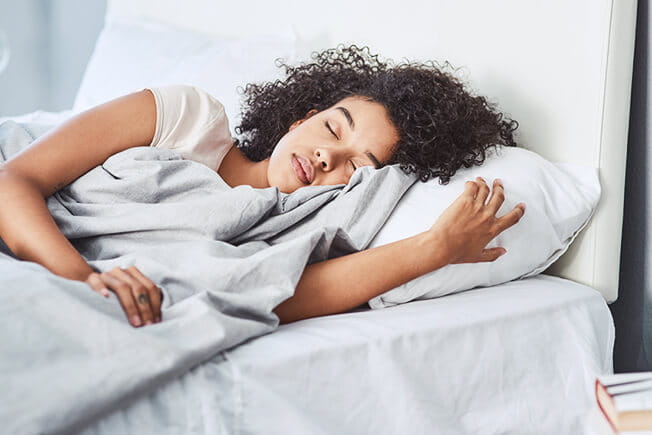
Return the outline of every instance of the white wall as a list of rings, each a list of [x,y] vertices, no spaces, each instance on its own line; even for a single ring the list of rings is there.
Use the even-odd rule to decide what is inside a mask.
[[[47,28],[47,10],[40,6],[45,3],[35,0],[14,1],[10,0],[0,0],[0,29],[4,30],[8,38],[11,51],[11,58],[6,70],[0,76],[0,116],[24,112],[36,107],[46,100],[47,90],[47,82],[43,79],[47,72],[48,58],[45,44]]]
[[[39,109],[53,111],[63,110],[71,108],[86,64],[93,49],[95,41],[102,27],[107,0],[0,0],[0,28],[7,34],[11,51],[11,57],[8,67],[0,76],[0,116],[16,115]]]

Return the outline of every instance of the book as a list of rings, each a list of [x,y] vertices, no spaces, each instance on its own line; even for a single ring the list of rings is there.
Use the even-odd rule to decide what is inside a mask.
[[[629,431],[652,430],[652,372],[641,372],[639,373],[621,373],[612,375],[600,376],[596,379],[595,390],[598,406],[615,431]]]

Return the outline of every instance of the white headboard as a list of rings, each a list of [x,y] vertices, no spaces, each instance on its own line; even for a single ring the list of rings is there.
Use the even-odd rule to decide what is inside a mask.
[[[603,192],[600,204],[591,222],[564,255],[546,272],[586,284],[599,290],[609,303],[617,299],[625,174],[626,152],[636,15],[636,0],[429,0],[403,0],[399,2],[383,0],[333,0],[323,3],[288,0],[248,0],[222,2],[207,0],[110,0],[106,17],[145,18],[207,33],[231,37],[272,34],[292,28],[303,42],[305,52],[333,47],[340,43],[368,45],[373,53],[396,60],[448,60],[454,67],[463,67],[460,76],[478,93],[497,103],[498,108],[520,122],[516,138],[519,143],[551,160],[586,164],[599,169]]]

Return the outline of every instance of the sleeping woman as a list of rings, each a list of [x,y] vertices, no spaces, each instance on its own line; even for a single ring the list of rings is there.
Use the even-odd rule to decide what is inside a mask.
[[[0,202],[7,206],[0,208],[0,236],[18,258],[39,263],[56,275],[87,283],[90,289],[107,296],[114,291],[129,322],[135,327],[161,322],[161,289],[136,267],[117,268],[99,273],[91,267],[58,228],[44,200],[117,153],[133,147],[150,146],[176,149],[182,156],[208,165],[231,187],[246,185],[256,188],[274,187],[287,194],[305,186],[346,184],[358,167],[398,164],[406,173],[415,173],[422,182],[436,176],[446,184],[457,169],[483,163],[486,149],[496,144],[515,146],[512,134],[518,124],[499,113],[482,97],[470,95],[461,82],[432,63],[408,63],[396,65],[380,60],[365,48],[339,46],[313,55],[313,61],[297,66],[281,65],[287,74],[285,80],[245,86],[242,122],[234,129],[241,139],[232,139],[221,103],[200,89],[188,86],[173,86],[145,89],[118,98],[81,113],[37,139],[33,144],[0,166]],[[480,178],[467,181],[464,191],[427,231],[400,241],[306,266],[293,296],[273,309],[282,323],[350,310],[393,288],[449,264],[493,261],[506,251],[502,248],[484,249],[493,238],[519,221],[526,209],[522,203],[500,217],[495,216],[505,197],[500,180],[493,180],[491,187]]]

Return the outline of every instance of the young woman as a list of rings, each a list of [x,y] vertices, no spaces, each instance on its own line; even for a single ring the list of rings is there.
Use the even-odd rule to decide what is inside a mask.
[[[293,67],[284,64],[286,80],[246,86],[242,121],[236,129],[242,140],[232,139],[222,105],[211,96],[196,87],[178,86],[147,89],[112,100],[75,116],[43,136],[0,167],[0,236],[18,258],[39,263],[61,277],[86,282],[90,288],[107,296],[109,290],[115,292],[129,321],[136,327],[161,321],[161,292],[155,284],[135,267],[96,273],[58,229],[44,200],[117,152],[138,146],[175,147],[183,156],[211,166],[229,186],[249,185],[255,188],[277,187],[282,192],[292,192],[304,186],[347,183],[357,167],[399,164],[404,171],[416,173],[423,182],[434,176],[446,183],[458,168],[483,163],[487,147],[497,144],[515,146],[512,134],[518,124],[495,111],[483,97],[472,96],[454,76],[443,72],[434,63],[393,65],[379,60],[364,48],[342,46],[314,55],[314,62]],[[464,192],[440,217],[428,231],[394,243],[306,266],[293,297],[274,308],[282,323],[350,310],[374,297],[419,276],[452,263],[492,261],[506,252],[503,248],[483,249],[495,236],[516,223],[526,211],[522,203],[499,219],[495,216],[504,199],[502,184],[494,179],[492,193],[484,180],[467,181]]]

